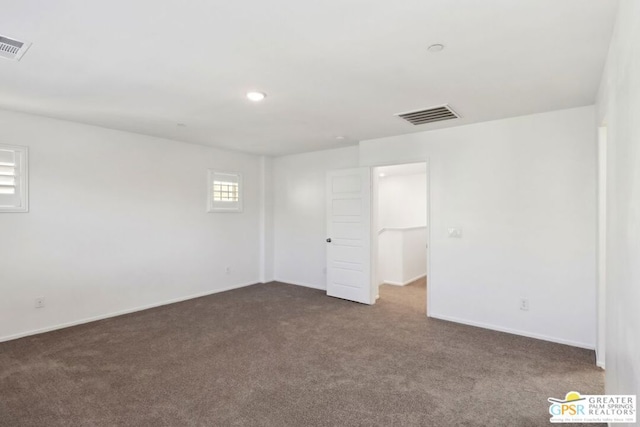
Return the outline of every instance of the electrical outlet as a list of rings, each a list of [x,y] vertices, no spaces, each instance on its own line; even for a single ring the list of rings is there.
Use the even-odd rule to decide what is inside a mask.
[[[35,308],[43,308],[45,305],[45,298],[43,297],[37,297],[35,300]]]
[[[529,309],[529,300],[524,298],[520,300],[520,310],[524,311],[528,311]]]
[[[225,269],[225,272],[228,276],[231,272],[231,269],[228,265]]]

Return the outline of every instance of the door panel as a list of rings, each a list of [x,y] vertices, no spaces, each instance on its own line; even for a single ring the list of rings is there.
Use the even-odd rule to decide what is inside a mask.
[[[355,216],[359,217],[362,211],[361,200],[347,199],[339,199],[333,200],[332,207],[332,214],[335,216]],[[349,193],[334,193],[335,194],[339,194],[343,195]],[[359,191],[353,194],[358,194],[361,192]]]
[[[361,188],[362,184],[359,176],[336,176],[332,183],[332,187],[334,192],[359,192]]]
[[[360,235],[360,230],[361,226],[357,223],[341,222],[333,222],[333,232],[337,235],[341,236],[345,239],[359,239]]]
[[[371,230],[370,226],[371,204],[371,195],[370,172],[369,168],[350,169],[331,171],[327,172],[327,236],[328,240],[327,245],[327,295],[367,304],[375,303],[371,290],[370,249]]]

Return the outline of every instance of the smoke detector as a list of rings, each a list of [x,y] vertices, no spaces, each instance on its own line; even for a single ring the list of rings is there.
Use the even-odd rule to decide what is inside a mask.
[[[5,58],[11,60],[19,61],[29,48],[32,44],[30,42],[22,41],[10,38],[6,36],[0,35],[0,57]]]

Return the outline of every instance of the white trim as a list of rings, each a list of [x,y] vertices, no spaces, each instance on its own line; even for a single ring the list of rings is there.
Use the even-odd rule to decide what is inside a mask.
[[[207,213],[243,213],[243,207],[244,189],[243,182],[243,175],[239,172],[231,172],[212,169],[207,169]],[[216,178],[225,175],[230,177],[237,184],[238,190],[238,201],[233,202],[217,201],[219,202],[213,200],[213,185]],[[229,206],[222,206],[226,203],[229,203]]]
[[[376,173],[376,168],[387,166],[423,163],[426,165],[426,187],[427,209],[426,216],[427,242],[426,255],[427,275],[428,285],[426,291],[426,317],[431,317],[432,306],[431,302],[432,300],[431,295],[434,285],[432,268],[431,263],[431,215],[431,168],[430,157],[407,158],[403,160],[399,159],[395,161],[387,162],[375,162],[368,165],[371,169],[372,174]],[[377,279],[377,269],[373,269],[373,265],[377,265],[378,248],[377,247],[377,239],[374,239],[376,233],[372,226],[372,239],[371,258],[372,272],[371,283],[372,289],[377,289],[380,284]],[[377,197],[377,188],[372,188],[372,203],[374,203],[374,197]],[[373,215],[377,208],[377,202],[372,207],[372,225],[375,221]]]
[[[261,283],[266,283],[266,235],[267,231],[266,228],[267,204],[266,195],[267,191],[266,186],[266,158],[262,155],[260,158],[260,186],[259,209],[259,273],[260,277],[259,278]]]
[[[545,335],[532,333],[524,331],[488,324],[480,322],[471,321],[450,316],[448,316],[431,313],[430,317],[437,319],[463,324],[506,333],[552,342],[590,350],[594,350],[595,346],[592,344],[588,344]]]
[[[277,278],[273,281],[285,284],[304,287],[314,289],[325,291],[326,291],[326,287],[322,285],[317,285],[299,282],[296,282],[283,279],[277,279]]]
[[[397,286],[405,286],[413,282],[422,278],[426,277],[426,273],[421,275],[420,275],[409,280],[403,283],[391,281],[382,281],[381,284],[385,284]]]
[[[597,279],[596,298],[596,311],[597,315],[596,334],[596,364],[604,369],[606,354],[606,283],[607,249],[606,245],[607,239],[607,138],[607,127],[604,125],[598,128],[597,158],[597,254],[596,275]]]
[[[432,204],[431,197],[431,167],[430,158],[425,158],[426,170],[426,189],[427,209],[426,216],[427,232],[426,265],[426,275],[427,279],[426,294],[426,317],[431,317],[432,309],[432,303],[431,292],[434,284],[433,279],[434,276],[432,272],[431,257],[431,239],[432,221],[431,208]]]
[[[425,225],[423,226],[402,227],[383,227],[383,228],[379,230],[378,234],[381,234],[386,231],[409,231],[421,229],[425,229],[428,227]]]
[[[17,178],[19,183],[21,206],[16,206],[10,205],[0,206],[0,213],[29,213],[29,147],[12,145],[0,144],[0,148],[20,153],[20,159],[18,168],[20,172],[19,176]]]
[[[596,358],[596,366],[599,367],[604,370],[606,369],[605,366],[605,362]]]
[[[373,301],[375,305],[379,298],[379,286],[381,285],[379,277],[380,268],[379,267],[379,254],[380,252],[379,237],[383,231],[381,230],[376,232],[379,222],[379,204],[380,178],[377,167],[371,167],[371,199],[370,220],[371,228],[370,232],[371,236],[370,241],[371,243],[369,257],[370,255],[371,278],[371,294],[375,293],[376,297]]]
[[[255,282],[227,286],[229,287],[213,290],[160,302],[123,310],[86,318],[74,321],[43,328],[28,331],[2,337],[0,337],[0,342],[8,341],[25,337],[79,325],[132,313],[171,304],[215,294],[245,287],[260,284]]]

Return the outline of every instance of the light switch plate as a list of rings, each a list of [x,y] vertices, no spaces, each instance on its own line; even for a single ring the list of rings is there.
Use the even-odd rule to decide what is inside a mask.
[[[462,230],[459,228],[448,228],[448,236],[451,238],[461,238],[462,236]]]

